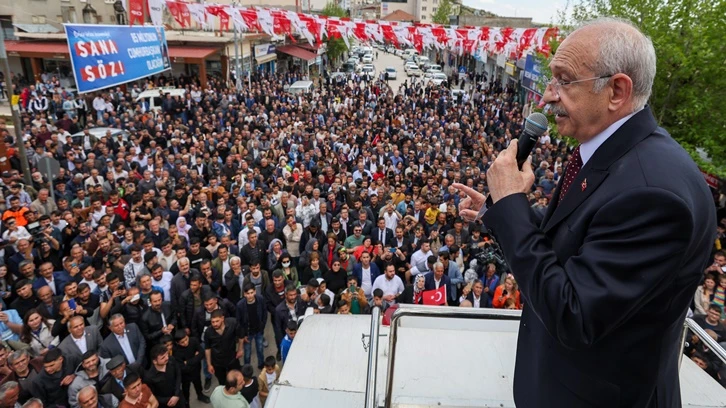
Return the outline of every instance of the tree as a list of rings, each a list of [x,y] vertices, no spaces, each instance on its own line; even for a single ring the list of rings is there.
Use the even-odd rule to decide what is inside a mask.
[[[332,63],[337,62],[338,58],[344,54],[348,49],[343,39],[339,38],[331,38],[327,36],[324,42],[326,43],[326,53],[331,61]],[[334,2],[328,2],[325,7],[321,10],[320,14],[330,17],[346,17],[348,14],[344,9]]]
[[[441,0],[436,11],[432,16],[432,21],[437,24],[450,25],[450,17],[453,13],[453,5],[452,0]]]
[[[726,36],[726,27],[723,23],[723,17],[726,13],[726,0],[672,0],[665,2],[658,0],[581,0],[573,7],[572,20],[559,19],[558,25],[562,28],[602,16],[620,17],[631,21],[654,42],[657,60],[657,70],[650,99],[648,104],[659,123],[687,150],[702,169],[726,178],[726,116],[720,113],[723,102],[726,98],[726,77],[723,73],[726,44],[722,41]],[[705,160],[696,149],[701,149],[709,156]],[[546,71],[546,63],[541,66]]]

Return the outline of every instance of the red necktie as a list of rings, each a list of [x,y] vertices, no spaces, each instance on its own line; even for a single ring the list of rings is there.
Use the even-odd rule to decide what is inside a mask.
[[[580,153],[580,146],[578,145],[573,152],[572,158],[566,169],[559,197],[559,203],[563,200],[571,185],[574,180],[581,169],[582,165],[582,159]]]

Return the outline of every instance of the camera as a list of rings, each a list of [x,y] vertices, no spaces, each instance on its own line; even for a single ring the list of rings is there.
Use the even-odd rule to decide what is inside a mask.
[[[498,271],[503,272],[509,272],[509,268],[504,257],[500,247],[496,242],[493,241],[486,244],[475,256],[478,265],[477,272],[478,276],[484,276],[488,263],[494,263]]]

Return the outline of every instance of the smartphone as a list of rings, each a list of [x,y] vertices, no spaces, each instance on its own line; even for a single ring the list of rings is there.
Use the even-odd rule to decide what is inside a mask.
[[[389,251],[394,254],[396,253],[397,248],[393,247],[394,248],[390,248]]]
[[[507,296],[508,293],[507,290],[503,290],[502,294],[503,296]]]
[[[77,306],[75,300],[76,299],[69,299],[68,302],[69,308],[75,311]]]
[[[355,285],[350,285],[349,288],[349,290],[351,293],[356,292],[355,287]]]
[[[134,295],[131,299],[130,302],[135,302],[139,300],[140,300],[140,294],[138,294]]]

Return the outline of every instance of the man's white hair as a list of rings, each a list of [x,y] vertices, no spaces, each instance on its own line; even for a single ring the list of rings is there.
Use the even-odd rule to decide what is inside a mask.
[[[598,30],[599,46],[599,54],[592,68],[597,76],[613,75],[621,72],[631,78],[633,85],[632,93],[633,111],[639,110],[645,106],[651,94],[656,71],[656,55],[652,40],[645,35],[630,21],[618,18],[604,17],[584,23],[579,29],[590,27]],[[605,87],[609,78],[595,81],[594,92],[601,92]]]

